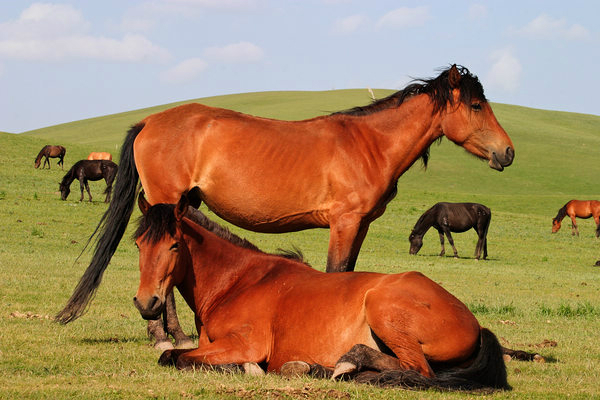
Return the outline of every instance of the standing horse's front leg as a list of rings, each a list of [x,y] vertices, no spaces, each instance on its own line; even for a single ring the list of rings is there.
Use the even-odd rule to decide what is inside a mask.
[[[89,202],[92,202],[92,198],[89,186],[88,181],[87,179],[84,179],[85,188],[86,188],[89,198]],[[82,195],[81,199],[83,200],[83,189],[82,191]]]
[[[444,235],[443,231],[438,230],[439,237],[440,239],[441,247],[441,251],[439,255],[440,257],[445,255],[445,250]]]
[[[84,188],[85,186],[84,179],[79,179],[80,189],[81,194],[80,198],[80,202],[82,202],[84,197]]]
[[[448,241],[451,245],[454,253],[454,258],[458,258],[458,255],[457,250],[454,244],[453,238],[452,238],[450,230],[446,227],[444,227],[444,231],[447,237]]]
[[[572,221],[572,233],[573,237],[575,235],[579,236],[578,228],[576,222],[576,217],[574,216],[570,216],[570,217]]]
[[[330,222],[330,237],[326,272],[342,272],[354,270],[359,251],[368,231],[368,224],[363,224],[362,216],[354,213],[346,213],[336,218]]]

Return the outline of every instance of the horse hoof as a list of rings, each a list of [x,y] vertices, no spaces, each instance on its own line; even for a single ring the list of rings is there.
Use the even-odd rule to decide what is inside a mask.
[[[336,364],[334,371],[331,378],[332,380],[336,380],[336,379],[344,374],[349,374],[357,371],[357,366],[349,362],[343,362]]]
[[[539,363],[544,363],[546,362],[545,358],[538,354],[535,354],[533,358],[533,361]]]
[[[507,363],[511,361],[512,361],[512,357],[510,355],[506,354],[504,354],[503,356],[503,360],[506,364]]]
[[[285,363],[284,363],[280,369],[280,373],[282,376],[290,378],[299,376],[306,375],[310,372],[311,368],[309,364],[305,362],[301,361],[290,361]]]
[[[175,348],[174,347],[172,343],[168,340],[164,340],[155,343],[154,348],[158,350],[163,352],[167,350],[171,350]]]
[[[241,365],[246,375],[253,376],[260,376],[265,375],[264,371],[257,363],[253,362],[247,362]]]
[[[192,349],[196,348],[196,346],[193,341],[188,339],[189,340],[183,340],[178,342],[176,341],[175,349]]]
[[[597,262],[596,260],[595,266],[600,266],[600,260],[598,260]]]

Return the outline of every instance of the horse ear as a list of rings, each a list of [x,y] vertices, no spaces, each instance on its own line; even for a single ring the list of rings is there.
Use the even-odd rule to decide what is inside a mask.
[[[452,88],[455,89],[459,88],[459,85],[462,77],[456,65],[457,64],[453,64],[449,71],[448,78],[449,83]]]
[[[175,208],[175,216],[177,221],[181,221],[182,218],[186,215],[189,204],[189,201],[187,196],[187,192],[184,192],[182,195]]]
[[[138,197],[138,204],[139,208],[143,215],[147,215],[146,214],[151,206],[147,200],[145,198],[144,193],[145,192],[141,191]]]

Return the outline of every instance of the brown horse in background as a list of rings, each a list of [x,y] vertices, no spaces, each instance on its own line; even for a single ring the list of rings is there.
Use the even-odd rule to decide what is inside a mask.
[[[592,200],[583,201],[581,200],[571,200],[559,209],[555,218],[553,218],[552,225],[552,233],[556,233],[560,229],[563,218],[568,215],[572,222],[572,235],[580,236],[576,222],[576,217],[586,219],[592,217],[596,224],[596,237],[600,237],[600,201]]]
[[[188,201],[184,194],[176,206],[163,204],[151,206],[141,195],[139,203],[143,216],[135,236],[140,255],[140,283],[134,302],[144,319],[154,319],[162,313],[167,295],[176,287],[195,314],[199,338],[198,348],[191,350],[167,350],[160,357],[160,363],[183,369],[243,365],[248,372],[248,363],[254,363],[254,370],[279,372],[290,363],[306,365],[305,372],[317,367],[334,378],[369,371],[367,382],[423,388],[470,389],[480,388],[509,389],[501,347],[493,333],[481,327],[475,317],[463,303],[436,283],[416,271],[391,275],[365,272],[323,273],[297,260],[264,253],[209,220],[198,211],[188,218]]]
[[[301,121],[284,121],[257,117],[233,111],[196,104],[187,104],[151,115],[130,129],[122,148],[120,166],[113,199],[96,230],[100,232],[93,258],[64,309],[56,317],[67,324],[81,315],[100,282],[103,274],[125,230],[133,208],[139,179],[150,203],[176,203],[182,193],[189,191],[191,204],[196,208],[203,202],[218,215],[237,226],[254,231],[277,233],[313,228],[331,228],[326,272],[352,271],[370,223],[383,214],[389,201],[396,196],[398,178],[420,158],[427,164],[429,146],[443,135],[479,158],[488,160],[491,168],[501,171],[514,160],[514,148],[511,140],[495,118],[478,79],[465,68],[454,65],[435,78],[414,82],[399,92],[366,106]]]
[[[107,152],[92,152],[88,155],[87,160],[108,160],[112,161],[112,157],[111,153]]]
[[[104,193],[106,194],[105,202],[108,203],[111,195],[112,185],[118,170],[118,166],[114,162],[106,160],[80,160],[72,166],[70,170],[65,175],[59,185],[59,189],[61,193],[61,199],[65,201],[70,193],[70,185],[75,179],[79,180],[81,193],[80,201],[83,201],[84,195],[84,188],[86,189],[89,197],[89,201],[92,202],[92,198],[89,186],[88,181],[96,181],[104,179],[107,186]]]
[[[44,169],[47,163],[49,170],[50,168],[50,163],[49,158],[59,158],[57,165],[60,165],[64,171],[64,157],[66,153],[65,147],[58,145],[46,145],[41,149],[36,158],[34,162],[34,167],[37,169],[40,165],[42,157],[45,157],[44,163],[41,169]]]

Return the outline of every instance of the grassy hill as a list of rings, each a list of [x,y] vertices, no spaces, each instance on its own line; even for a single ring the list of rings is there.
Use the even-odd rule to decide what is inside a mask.
[[[600,241],[594,237],[593,220],[579,220],[581,237],[572,237],[567,222],[559,233],[550,235],[551,219],[569,198],[600,198],[598,151],[600,147],[600,117],[493,104],[495,114],[514,142],[516,153],[515,163],[500,174],[447,140],[433,146],[427,171],[417,164],[399,179],[398,194],[382,217],[373,223],[359,257],[357,269],[389,273],[415,269],[423,272],[464,301],[474,312],[481,324],[496,333],[503,344],[541,353],[551,361],[545,364],[508,363],[512,392],[486,395],[490,398],[599,398],[597,383],[600,378],[600,345],[596,339],[600,326],[600,269],[592,266],[600,256]],[[158,355],[148,344],[144,324],[130,301],[138,286],[137,251],[130,238],[135,216],[104,277],[103,282],[86,316],[64,327],[51,322],[51,318],[65,303],[90,259],[89,252],[74,262],[107,206],[102,202],[104,183],[91,183],[94,203],[78,202],[77,182],[68,201],[61,201],[57,185],[68,168],[91,151],[110,151],[116,156],[128,127],[149,114],[175,105],[171,104],[54,126],[18,135],[0,133],[0,238],[0,347],[0,398],[238,398],[348,398],[369,399],[465,398],[460,394],[379,389],[349,383],[295,379],[239,377],[206,372],[182,373],[155,365]],[[429,231],[418,256],[408,256],[408,235],[418,216],[436,201],[479,201],[492,209],[489,243],[490,260],[478,262],[472,258],[477,236],[472,232],[453,235],[461,258],[439,257],[438,233]],[[370,102],[366,89],[319,92],[281,92],[253,93],[198,99],[204,103],[273,118],[302,119]],[[324,269],[329,231],[318,229],[279,235],[261,234],[230,228],[267,251],[298,245],[314,268]],[[53,158],[51,170],[33,169],[33,159],[44,144],[66,145],[65,171],[58,169]],[[194,332],[193,317],[180,301],[179,312],[186,332]],[[557,347],[543,347],[546,339],[557,342]],[[375,91],[377,98],[391,92]],[[203,207],[209,218],[217,218]]]

